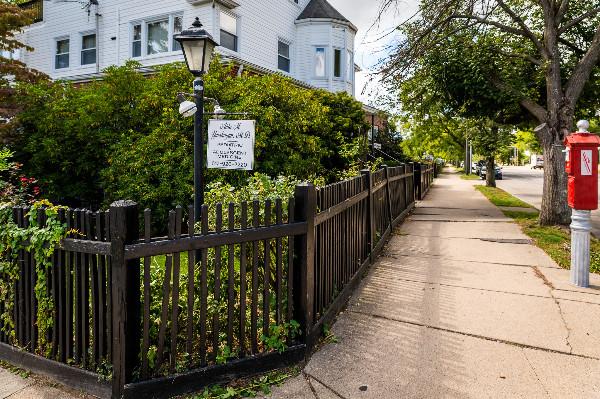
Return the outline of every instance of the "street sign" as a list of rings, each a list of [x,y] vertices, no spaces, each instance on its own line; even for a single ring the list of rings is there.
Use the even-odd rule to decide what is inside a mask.
[[[207,161],[209,169],[244,170],[250,171],[254,169],[255,126],[256,121],[252,120],[210,120],[208,132],[208,148]]]
[[[592,174],[592,150],[582,150],[581,153],[581,175],[584,176],[591,176]]]

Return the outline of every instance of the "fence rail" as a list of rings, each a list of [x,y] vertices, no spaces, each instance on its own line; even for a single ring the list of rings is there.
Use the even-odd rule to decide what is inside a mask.
[[[39,280],[33,254],[22,251],[17,256],[19,275],[6,299],[0,305],[0,358],[28,367],[100,397],[133,397],[150,393],[154,397],[167,397],[186,393],[234,375],[238,378],[296,362],[308,354],[321,333],[323,324],[330,323],[347,301],[366,270],[380,252],[392,232],[430,188],[435,171],[432,165],[410,164],[363,172],[358,177],[319,188],[307,184],[298,186],[293,199],[220,205],[213,209],[203,206],[199,224],[194,223],[193,207],[169,212],[167,237],[151,236],[152,211],[140,211],[135,203],[119,200],[106,213],[77,210],[62,211],[59,216],[73,234],[55,252],[50,270],[43,275],[51,321],[40,337],[36,291]],[[26,227],[28,208],[14,208],[14,219],[19,226]]]

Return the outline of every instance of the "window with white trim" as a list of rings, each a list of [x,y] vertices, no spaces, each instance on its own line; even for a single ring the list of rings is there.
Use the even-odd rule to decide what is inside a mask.
[[[221,46],[233,51],[238,51],[238,22],[236,17],[228,13],[221,11],[220,14],[220,46]]]
[[[134,58],[141,57],[142,53],[142,25],[138,24],[133,26],[132,31],[132,57]]]
[[[97,47],[96,40],[96,34],[82,35],[81,59],[81,65],[88,65],[96,63],[96,51]]]
[[[181,33],[183,25],[183,19],[181,15],[169,15],[167,16],[159,17],[136,22],[131,25],[131,58],[137,58],[158,55],[173,52],[177,52],[181,50],[179,43],[172,39],[174,34]]]
[[[290,69],[291,64],[290,53],[290,44],[280,40],[278,42],[278,69],[285,72],[289,73],[291,68]]]
[[[326,77],[326,49],[323,47],[315,47],[314,71],[315,77],[322,78]]]
[[[55,69],[62,69],[69,68],[70,64],[70,39],[66,38],[67,39],[62,39],[56,40],[55,66]]]
[[[346,77],[347,82],[353,82],[354,72],[354,68],[353,53],[349,51],[348,50],[346,57],[347,57],[346,64],[346,68],[347,68],[346,72],[347,78]]]
[[[147,55],[159,54],[160,53],[165,53],[169,51],[169,45],[170,41],[169,36],[169,19],[164,19],[162,20],[155,21],[147,24],[147,36],[146,45],[147,43],[146,51]]]
[[[173,35],[179,34],[183,31],[183,18],[180,16],[175,16],[173,20],[173,34],[171,37],[173,37]],[[181,47],[180,43],[173,39],[172,48],[173,51],[181,51]]]
[[[342,76],[342,50],[340,49],[334,49],[334,69],[333,73],[335,78],[341,78]]]

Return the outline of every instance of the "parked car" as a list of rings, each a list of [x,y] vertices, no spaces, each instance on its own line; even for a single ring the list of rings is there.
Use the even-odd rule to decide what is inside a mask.
[[[531,156],[531,168],[534,169],[543,169],[544,165],[544,157],[541,155],[535,155],[535,154]]]
[[[477,163],[475,162],[474,161],[471,165],[471,173],[477,173]]]
[[[501,166],[495,165],[495,179],[498,180],[502,180],[503,178],[503,174]],[[487,171],[487,166],[483,165],[479,175],[483,181],[486,179]]]
[[[487,161],[481,160],[476,163],[475,173],[479,176],[481,175],[481,171],[482,167],[484,167]]]

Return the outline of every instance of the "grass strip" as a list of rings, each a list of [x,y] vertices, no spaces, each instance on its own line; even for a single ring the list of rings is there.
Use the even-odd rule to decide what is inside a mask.
[[[479,185],[475,187],[475,188],[485,195],[494,205],[501,207],[531,208],[534,208],[530,205],[521,200],[513,196],[505,191],[498,188],[483,186],[485,185]]]
[[[523,232],[534,241],[534,243],[553,259],[559,266],[565,269],[570,269],[571,245],[570,231],[567,228],[558,226],[541,226],[538,221],[539,216],[539,212],[507,210],[502,211],[508,217],[512,218],[521,228]],[[476,186],[476,189],[483,193],[490,201],[497,206],[505,206],[531,209],[532,206],[524,202],[500,189],[482,186]],[[600,274],[600,241],[592,236],[591,241],[590,253],[591,257],[590,262],[590,268],[591,272]]]

